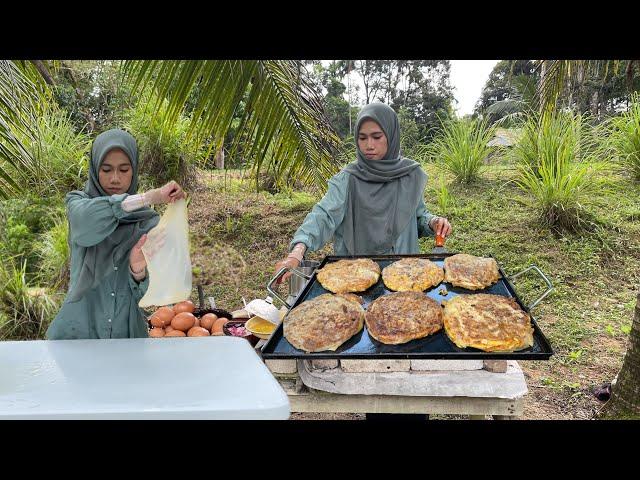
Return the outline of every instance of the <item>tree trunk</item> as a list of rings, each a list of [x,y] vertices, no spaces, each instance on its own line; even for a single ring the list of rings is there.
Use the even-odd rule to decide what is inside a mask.
[[[606,403],[598,415],[599,418],[610,419],[640,419],[640,294],[638,294],[634,317],[629,338],[629,344],[622,367],[618,375],[617,381],[612,388],[612,392],[610,400]]]
[[[214,160],[216,169],[224,169],[224,148],[220,148],[216,154]]]
[[[31,62],[36,68],[47,84],[48,84],[54,87],[55,83],[46,66],[43,61],[39,60],[31,60]]]

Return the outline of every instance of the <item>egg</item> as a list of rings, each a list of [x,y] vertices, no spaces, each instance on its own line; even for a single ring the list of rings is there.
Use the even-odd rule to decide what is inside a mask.
[[[180,302],[176,304],[173,306],[173,310],[176,315],[185,312],[192,313],[195,309],[195,305],[189,300],[185,300],[187,301]]]
[[[191,328],[194,326],[196,318],[192,313],[187,312],[183,312],[178,314],[173,318],[171,322],[171,326],[175,329],[183,332],[187,332]]]
[[[149,332],[149,337],[158,338],[164,337],[165,336],[165,332],[163,328],[152,328]]]
[[[272,333],[276,329],[276,325],[261,317],[255,316],[247,322],[246,327],[251,331],[255,333],[268,335]]]
[[[185,332],[178,330],[175,329],[165,334],[165,338],[168,337],[186,337],[186,336]]]
[[[164,328],[165,332],[165,333],[169,333],[171,331],[176,330],[170,325],[169,325]]]
[[[200,336],[210,336],[209,331],[199,326],[195,326],[188,330],[187,336],[191,337]]]
[[[170,324],[171,321],[175,314],[172,308],[164,306],[155,311],[150,318],[151,324],[155,327],[164,327]]]
[[[224,318],[218,318],[213,324],[211,328],[211,332],[212,334],[217,333],[223,333],[223,327],[228,321],[228,319]]]
[[[200,320],[200,326],[210,331],[214,323],[218,318],[215,314],[211,313],[206,313],[208,314],[203,315]]]
[[[196,317],[194,325],[194,327],[198,327],[202,326],[200,324],[200,319],[197,317]]]

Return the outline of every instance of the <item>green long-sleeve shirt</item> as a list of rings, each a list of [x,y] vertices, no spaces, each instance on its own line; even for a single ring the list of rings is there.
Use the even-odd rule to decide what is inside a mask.
[[[148,337],[146,321],[138,303],[148,289],[148,276],[139,283],[135,281],[129,270],[129,259],[127,254],[117,264],[114,260],[112,273],[106,276],[100,285],[85,293],[79,301],[71,303],[65,301],[57,315],[47,331],[47,338],[52,340],[61,339],[99,339]],[[80,246],[85,247],[96,245],[105,240],[114,230],[120,220],[130,215],[122,209],[122,201],[129,195],[121,194],[87,199],[79,195],[70,195],[67,201],[67,212],[70,224],[71,270],[70,288],[74,285],[80,269],[74,267],[82,263]]]
[[[290,246],[290,250],[298,243],[304,243],[308,250],[314,251],[320,249],[333,238],[334,255],[349,255],[343,239],[343,228],[342,224],[347,206],[346,202],[349,180],[349,173],[342,171],[330,179],[328,183],[329,187],[323,198],[316,204],[295,233]],[[434,215],[427,211],[423,198],[421,198],[416,210],[416,221],[411,221],[398,237],[392,249],[384,254],[419,254],[418,237],[431,236],[435,233],[429,228],[429,222]]]

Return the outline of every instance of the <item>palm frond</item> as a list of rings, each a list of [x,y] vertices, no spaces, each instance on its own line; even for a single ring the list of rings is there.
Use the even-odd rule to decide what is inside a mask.
[[[34,160],[23,140],[34,141],[38,137],[35,129],[38,106],[38,101],[43,91],[34,73],[35,69],[32,65],[8,60],[0,60],[0,198],[6,198],[20,191],[20,183],[13,180],[12,172],[21,172],[27,174],[35,170]]]
[[[606,82],[609,74],[617,74],[620,70],[622,63],[620,60],[540,60],[538,63],[541,74],[540,82],[538,83],[537,94],[538,105],[541,110],[547,110],[555,107],[558,99],[564,89],[571,85],[581,85],[591,75],[601,79],[603,84]]]
[[[326,187],[326,181],[340,166],[333,156],[340,142],[325,116],[320,99],[302,63],[297,61],[214,60],[216,61],[127,61],[124,66],[124,77],[133,80],[134,87],[150,85],[156,90],[158,99],[168,99],[169,109],[164,120],[170,123],[178,120],[193,89],[197,85],[198,93],[192,113],[189,133],[201,141],[212,137],[211,148],[219,148],[234,118],[238,113],[241,101],[246,102],[230,154],[242,154],[248,165],[257,171],[269,168],[278,179],[293,178]],[[158,111],[158,105],[152,106],[154,114]]]

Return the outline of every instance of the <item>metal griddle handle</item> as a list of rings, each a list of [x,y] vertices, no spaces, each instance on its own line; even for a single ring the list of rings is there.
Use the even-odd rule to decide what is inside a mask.
[[[308,281],[313,277],[311,275],[307,275],[293,268],[286,266],[282,267],[270,281],[267,286],[267,290],[287,307],[289,311],[292,307],[274,290],[272,288],[276,280],[278,279],[288,271],[290,271],[294,274]]]
[[[543,272],[535,265],[530,265],[530,266],[519,272],[508,277],[509,280],[512,280],[519,276],[520,276],[530,270],[534,270],[540,275],[547,285],[548,289],[536,300],[527,307],[529,311],[533,308],[550,293],[553,291],[553,286],[549,279],[545,276]]]

